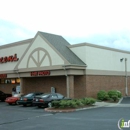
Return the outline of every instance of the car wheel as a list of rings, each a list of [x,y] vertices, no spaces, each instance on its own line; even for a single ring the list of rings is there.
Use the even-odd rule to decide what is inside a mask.
[[[28,105],[24,104],[22,105],[25,107]]]
[[[50,108],[52,107],[52,103],[50,101],[48,104],[49,109]]]
[[[10,105],[12,105],[12,103],[7,103]]]
[[[41,108],[40,104],[38,107],[39,108]]]

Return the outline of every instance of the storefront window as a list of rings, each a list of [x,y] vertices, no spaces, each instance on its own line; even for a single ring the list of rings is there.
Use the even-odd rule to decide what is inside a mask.
[[[5,83],[5,79],[1,79],[1,84],[4,84]]]
[[[11,83],[13,84],[17,83],[15,81],[15,79],[11,79]]]
[[[11,80],[9,79],[5,79],[5,84],[11,83]]]
[[[16,78],[10,79],[6,79],[2,78],[4,79],[0,79],[0,83],[3,84],[19,84],[20,83],[20,79],[19,78],[15,79]]]
[[[20,79],[18,77],[16,80],[16,83],[20,83]]]

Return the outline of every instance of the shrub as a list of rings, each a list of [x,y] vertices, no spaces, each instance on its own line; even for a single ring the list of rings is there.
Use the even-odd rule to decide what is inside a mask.
[[[95,103],[97,101],[93,98],[83,98],[81,101],[83,105],[91,105]]]
[[[122,97],[122,93],[120,91],[116,90],[118,94],[118,98],[121,98]]]
[[[102,90],[98,92],[97,95],[97,99],[101,100],[102,101],[110,99],[109,98],[109,96],[107,92],[103,90]]]
[[[119,97],[117,90],[112,90],[108,91],[108,93],[109,97],[115,101],[119,100],[118,99],[118,95]]]
[[[84,106],[83,100],[82,99],[78,99],[76,102],[77,105],[80,106]]]
[[[93,98],[89,98],[89,104],[91,105],[95,103],[96,101],[97,100]]]
[[[61,100],[59,104],[59,108],[70,108],[68,107],[74,108],[78,107],[77,102],[76,104],[76,100]],[[54,105],[54,107],[55,107],[55,106]]]
[[[78,106],[76,102],[72,100],[71,102],[71,106],[70,107],[74,108],[78,107]]]
[[[60,109],[61,108],[65,108],[67,105],[67,100],[61,100],[59,104]]]
[[[89,99],[88,98],[84,98],[81,100],[84,105],[88,105],[89,103]]]
[[[77,99],[67,100],[53,101],[52,103],[52,107],[59,108],[73,108],[80,107],[86,105],[91,105],[95,103],[97,101],[95,99],[91,98],[84,98],[82,99]]]
[[[52,107],[58,108],[60,105],[60,101],[53,101],[52,103]]]

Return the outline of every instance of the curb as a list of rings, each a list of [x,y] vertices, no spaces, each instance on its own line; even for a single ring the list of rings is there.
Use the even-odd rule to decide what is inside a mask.
[[[104,106],[106,105],[103,105],[99,106],[95,106],[83,108],[76,109],[75,111],[79,111],[89,109],[99,108]]]
[[[114,106],[120,104],[123,99],[123,96],[119,101],[118,103],[111,103],[113,104],[109,103],[101,102],[103,103],[99,105],[95,105],[87,107],[74,109],[75,108],[70,109],[72,108],[68,109],[64,110],[66,109],[59,109],[61,110],[51,108],[47,108],[43,109],[47,112],[58,113],[64,113],[71,112],[84,110],[91,109],[98,108],[106,106]]]
[[[76,111],[76,109],[71,109],[65,110],[66,109],[62,110],[64,109],[57,110],[59,109],[55,110],[57,109],[48,108],[43,109],[47,112],[59,113],[63,113],[72,112]]]
[[[57,108],[57,110],[52,108],[47,108],[43,109],[47,112],[58,113],[64,113],[71,112],[84,110],[88,109],[92,109],[101,107],[105,106],[105,104],[100,106],[95,106],[85,107],[87,108],[83,107],[85,108],[72,109],[67,109],[69,110],[62,109],[58,110]]]
[[[120,104],[122,101],[124,97],[122,97],[117,104]]]

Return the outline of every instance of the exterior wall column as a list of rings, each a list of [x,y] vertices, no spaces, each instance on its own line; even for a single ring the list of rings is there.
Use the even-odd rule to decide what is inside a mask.
[[[24,94],[24,89],[23,82],[23,78],[20,78],[20,93],[23,94]]]
[[[70,98],[74,98],[74,76],[70,76],[68,75],[66,76],[66,80],[67,84],[66,82],[67,86],[67,97]]]

